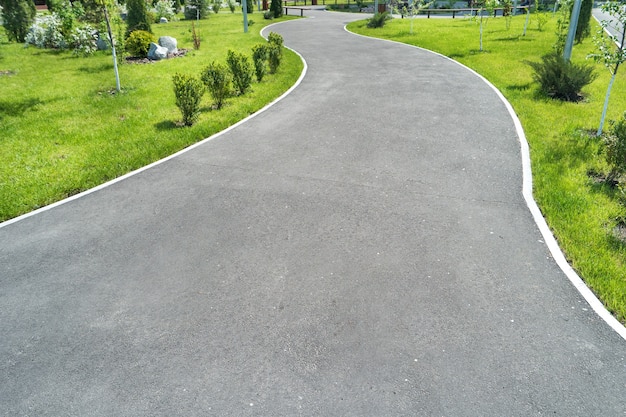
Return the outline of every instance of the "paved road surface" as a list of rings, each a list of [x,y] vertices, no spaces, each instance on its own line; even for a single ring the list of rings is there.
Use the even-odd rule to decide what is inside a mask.
[[[626,414],[626,342],[597,317],[554,263],[523,201],[520,144],[510,116],[493,91],[473,74],[444,58],[410,47],[355,36],[343,31],[343,23],[354,16],[310,11],[311,18],[272,27],[306,58],[309,70],[301,85],[284,100],[252,120],[193,150],[121,182],[0,229],[0,416],[176,416],[489,416],[617,416]]]

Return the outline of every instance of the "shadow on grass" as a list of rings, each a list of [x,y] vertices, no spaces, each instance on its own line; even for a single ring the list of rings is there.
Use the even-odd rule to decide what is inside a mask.
[[[534,84],[531,82],[523,84],[515,84],[507,86],[506,85],[506,89],[514,91],[526,91]]]
[[[179,128],[179,122],[171,121],[172,120],[167,120],[154,124],[155,128],[160,132],[167,131]]]
[[[113,64],[106,63],[108,64],[103,64],[96,66],[83,66],[78,68],[77,70],[78,72],[87,73],[96,73],[111,70],[113,70],[112,65]]]
[[[7,116],[14,117],[18,117],[22,116],[26,112],[30,110],[34,110],[36,106],[45,103],[38,98],[29,98],[20,101],[18,100],[0,100],[0,120],[2,120]]]
[[[466,54],[464,53],[453,53],[448,55],[448,57],[452,59],[465,58],[466,56]]]

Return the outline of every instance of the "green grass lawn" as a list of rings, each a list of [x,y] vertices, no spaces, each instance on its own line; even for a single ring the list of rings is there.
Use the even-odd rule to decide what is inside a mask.
[[[259,34],[260,30],[272,21],[264,20],[260,12],[249,15],[254,22],[247,35],[243,33],[242,15],[222,12],[198,23],[197,31],[201,38],[200,50],[194,50],[189,20],[152,26],[156,36],[168,35],[177,38],[179,48],[190,49],[186,56],[149,64],[125,64],[119,67],[123,92],[119,95],[110,93],[115,87],[112,57],[103,51],[91,57],[78,57],[67,51],[59,52],[7,43],[7,37],[0,30],[0,85],[0,221],[9,219],[90,188],[164,157],[222,130],[261,108],[292,86],[302,72],[303,64],[297,55],[287,50],[277,74],[266,76],[260,84],[253,82],[252,91],[241,97],[229,99],[222,110],[211,110],[211,99],[207,93],[203,99],[203,111],[197,123],[191,127],[177,127],[181,115],[175,104],[172,75],[177,72],[199,76],[202,69],[214,60],[224,63],[228,49],[238,50],[251,56],[251,46],[265,41]]]
[[[484,52],[479,52],[479,26],[470,19],[415,19],[411,35],[409,19],[393,19],[380,29],[368,29],[363,21],[349,25],[349,29],[357,33],[384,38],[415,45],[441,53],[466,65],[489,79],[510,101],[521,121],[530,146],[535,198],[571,264],[607,307],[622,323],[626,323],[626,243],[616,235],[615,228],[626,217],[625,198],[622,190],[612,189],[590,175],[588,171],[608,172],[601,152],[601,141],[592,134],[598,127],[604,98],[610,75],[604,67],[597,65],[598,78],[583,90],[586,96],[582,103],[564,103],[542,97],[533,82],[531,69],[524,61],[539,61],[540,56],[550,51],[555,39],[555,18],[551,18],[542,32],[538,30],[536,19],[531,20],[526,36],[522,36],[525,16],[513,17],[509,30],[503,18],[489,19],[484,34]],[[626,109],[626,72],[622,69],[615,83],[611,97],[608,119],[618,119]],[[579,45],[575,45],[572,61],[583,62],[594,49],[592,40],[588,39]]]

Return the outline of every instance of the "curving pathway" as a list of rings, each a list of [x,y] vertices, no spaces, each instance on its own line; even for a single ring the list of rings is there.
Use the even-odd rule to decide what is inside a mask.
[[[362,17],[309,11],[310,18],[272,26],[308,61],[308,71],[299,87],[267,111],[188,152],[70,202],[0,227],[0,415],[151,416],[539,416],[617,416],[626,413],[626,342],[593,312],[555,263],[523,199],[520,145],[512,118],[494,91],[473,73],[442,57],[410,47],[355,36],[343,31],[345,20]]]

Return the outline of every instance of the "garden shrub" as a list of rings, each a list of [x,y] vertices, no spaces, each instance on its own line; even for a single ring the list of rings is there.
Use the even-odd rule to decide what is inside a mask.
[[[258,82],[261,82],[266,72],[266,62],[269,56],[268,45],[266,44],[257,44],[252,49],[252,57],[255,69],[256,78]]]
[[[160,18],[165,18],[169,21],[173,20],[176,14],[175,5],[171,0],[159,0],[155,3],[154,8],[155,22],[160,22]]]
[[[575,34],[575,39],[576,43],[581,43],[584,39],[590,35],[590,23],[592,14],[592,10],[594,1],[592,0],[582,0],[581,4],[581,8],[579,13],[579,17]]]
[[[146,31],[137,30],[132,32],[126,40],[125,45],[126,51],[130,54],[137,57],[146,57],[148,53],[150,48],[150,44],[156,40],[153,34]]]
[[[36,9],[33,0],[0,0],[0,6],[2,9],[2,21],[9,41],[24,42],[29,30],[35,19],[36,13]]]
[[[273,14],[275,18],[280,18],[283,14],[282,0],[271,0],[270,6],[270,10]]]
[[[270,42],[268,50],[268,61],[271,74],[275,74],[282,60],[282,48],[276,44]]]
[[[201,79],[212,97],[215,106],[218,109],[222,108],[225,99],[230,95],[231,75],[227,67],[221,64],[213,62],[213,63],[206,67],[201,75]]]
[[[252,69],[248,57],[243,54],[228,50],[226,61],[233,77],[233,83],[238,94],[243,95],[249,88],[252,81]]]
[[[234,13],[236,9],[236,2],[232,0],[229,0],[228,3],[229,11],[230,9],[231,13]]]
[[[385,12],[381,13],[375,13],[373,17],[368,20],[367,27],[370,28],[381,28],[385,26],[386,21],[390,19],[389,14],[386,10]]]
[[[611,170],[607,178],[607,182],[614,182],[622,175],[626,172],[626,112],[619,121],[612,121],[610,124],[611,126],[604,139],[606,160]]]
[[[204,19],[207,17],[209,9],[209,0],[186,0],[184,10],[185,19],[189,20]]]
[[[246,2],[247,9],[247,13],[253,13],[254,9],[254,5],[253,0],[245,0]],[[243,10],[243,1],[242,3],[242,12]]]
[[[271,20],[275,17],[274,16],[273,12],[269,11],[265,11],[263,15],[265,20]]]
[[[67,42],[61,31],[61,21],[57,15],[54,13],[36,19],[25,38],[25,43],[33,45],[39,48],[54,49],[64,49],[68,47]]]
[[[598,75],[594,73],[592,65],[579,64],[575,64],[556,53],[552,53],[542,57],[542,62],[526,62],[534,69],[533,79],[540,84],[541,91],[550,97],[566,101],[578,101],[581,97],[581,89],[593,81]]]
[[[127,18],[126,22],[127,24],[126,37],[128,38],[131,33],[135,31],[144,31],[152,33],[150,22],[150,20],[154,21],[154,18],[150,19],[147,9],[146,4],[144,0],[127,0],[126,4],[127,10]]]
[[[74,32],[70,35],[70,43],[73,50],[74,54],[86,56],[91,55],[97,51],[98,31],[87,23],[85,26],[75,28]]]
[[[183,119],[182,121],[185,126],[191,126],[197,121],[200,111],[200,102],[204,92],[204,86],[201,81],[192,76],[177,73],[173,77],[174,91],[176,99],[176,104],[182,113]]]
[[[281,50],[282,52],[282,47],[284,42],[283,37],[279,34],[274,32],[270,32],[268,36],[268,42],[271,44],[277,45]]]

